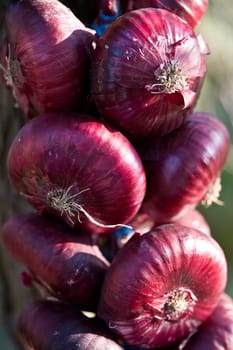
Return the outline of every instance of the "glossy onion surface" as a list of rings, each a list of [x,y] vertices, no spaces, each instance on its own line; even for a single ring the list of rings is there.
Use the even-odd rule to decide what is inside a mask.
[[[92,92],[98,108],[102,115],[114,124],[133,141],[141,141],[154,134],[165,134],[181,125],[187,113],[193,108],[201,87],[206,69],[205,59],[206,49],[203,44],[203,40],[196,36],[191,27],[174,14],[165,10],[148,8],[128,12],[116,19],[98,40],[92,67]]]
[[[187,210],[194,207],[201,202],[208,206],[215,202],[221,204],[218,198],[221,190],[220,174],[225,164],[229,150],[230,144],[230,138],[229,133],[225,125],[217,118],[208,114],[195,112],[188,117],[180,128],[161,138],[157,138],[142,146],[140,152],[146,172],[147,178],[147,191],[144,204],[144,210],[154,218],[156,223],[166,222],[182,214]]]
[[[97,303],[105,272],[109,265],[97,246],[92,241],[91,236],[82,232],[75,233],[65,226],[36,214],[27,214],[14,217],[5,223],[2,229],[2,236],[4,245],[15,260],[26,267],[33,279],[44,287],[53,296],[65,301],[70,302],[84,309],[95,309]]]
[[[80,107],[83,97],[86,92],[89,72],[91,44],[94,40],[94,33],[84,25],[62,2],[55,0],[46,1],[42,0],[23,0],[12,2],[8,7],[6,13],[6,26],[8,46],[7,54],[2,61],[5,68],[4,78],[7,86],[11,87],[14,97],[26,116],[32,116],[34,109],[39,113],[52,110],[59,110],[68,111],[75,110]]]
[[[102,324],[100,320],[87,318],[77,310],[65,304],[49,300],[42,300],[30,304],[22,313],[18,321],[18,331],[21,338],[25,344],[25,345],[30,347],[26,349],[41,350],[123,350],[123,348],[114,341],[112,335],[104,324]]]
[[[175,224],[162,225],[143,235],[136,234],[124,245],[116,256],[106,274],[102,289],[98,312],[99,317],[104,319],[108,324],[110,328],[129,344],[149,348],[166,346],[192,333],[211,314],[218,302],[221,294],[226,286],[227,274],[226,260],[222,249],[213,238],[196,230]]]
[[[106,229],[116,229],[118,224],[123,224],[129,221],[137,212],[144,197],[146,184],[144,168],[138,154],[126,138],[118,131],[90,117],[73,114],[54,113],[38,116],[27,123],[19,132],[10,148],[8,158],[8,169],[13,184],[17,191],[22,195],[37,209],[63,219],[70,226],[79,226],[91,232],[101,232]],[[113,224],[113,228],[108,226]]]
[[[206,11],[208,7],[208,0],[128,0],[128,7],[124,9],[128,11],[141,8],[150,7],[160,8],[172,11],[173,12],[184,20],[194,28],[199,23]],[[121,1],[123,2],[127,2],[126,0]]]

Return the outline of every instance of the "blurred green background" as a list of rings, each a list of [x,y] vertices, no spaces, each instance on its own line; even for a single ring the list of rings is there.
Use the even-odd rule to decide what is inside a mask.
[[[227,291],[233,298],[233,237],[232,233],[233,227],[233,11],[232,0],[226,0],[222,1],[210,0],[208,10],[197,30],[204,38],[207,42],[211,52],[207,59],[207,73],[198,103],[195,110],[208,112],[219,117],[226,125],[231,135],[231,148],[229,156],[222,175],[222,186],[221,199],[225,204],[222,206],[213,205],[207,209],[200,207],[200,211],[203,213],[211,228],[212,234],[222,247],[228,260],[228,280]]]

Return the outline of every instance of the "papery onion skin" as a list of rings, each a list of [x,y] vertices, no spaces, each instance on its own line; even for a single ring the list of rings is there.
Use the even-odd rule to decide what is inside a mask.
[[[118,224],[125,224],[136,214],[144,198],[146,183],[143,165],[135,149],[120,132],[90,116],[74,114],[49,113],[37,117],[31,120],[20,130],[10,148],[8,156],[8,169],[13,186],[22,195],[38,210],[63,219],[70,227],[78,226],[91,233],[100,233],[110,231],[118,228]],[[106,227],[111,224],[115,227]],[[91,221],[90,217],[96,221]]]
[[[184,347],[180,346],[179,349],[190,350],[231,350],[233,346],[233,301],[231,297],[224,293],[221,297],[219,302],[215,309],[208,319],[202,324],[196,333],[192,336],[188,342]]]
[[[32,277],[40,284],[47,289],[50,294],[62,300],[75,304],[85,310],[95,310],[104,276],[109,264],[100,251],[97,246],[93,243],[90,235],[80,231],[76,234],[68,228],[62,224],[33,213],[18,215],[8,220],[4,225],[2,229],[2,239],[5,247],[14,259],[19,263],[26,267]]]
[[[219,176],[225,164],[228,154],[230,146],[230,137],[227,129],[223,122],[216,117],[206,113],[196,112],[188,116],[182,126],[168,135],[161,138],[157,138],[148,143],[143,145],[139,150],[144,166],[147,178],[147,192],[142,206],[143,210],[153,218],[157,224],[165,223],[182,215],[188,210],[197,206],[202,201],[206,201],[210,206],[211,202],[211,189],[216,185],[215,189],[220,190],[220,185],[218,181]],[[213,196],[213,202],[218,200]]]
[[[130,0],[126,1],[124,0],[122,2],[128,2],[128,6],[125,7],[124,10],[127,11],[133,10],[141,8],[150,7],[160,8],[172,11],[181,18],[194,28],[197,26],[206,12],[208,7],[208,0]]]
[[[43,1],[45,0],[23,0],[12,2],[8,7],[6,11],[6,26],[8,46],[7,56],[4,57],[3,64],[5,71],[4,77],[7,85],[11,85],[12,91],[18,104],[26,116],[32,117],[36,114],[51,110],[72,111],[80,110],[88,90],[90,59],[93,52],[92,45],[95,39],[94,32],[85,26],[67,7],[57,0]]]
[[[24,343],[34,350],[73,350],[77,349],[82,350],[124,350],[114,339],[114,338],[107,328],[100,320],[87,318],[78,310],[72,307],[62,303],[49,300],[39,300],[27,306],[27,307],[20,315],[17,325],[18,332],[21,339]]]
[[[217,304],[226,285],[227,277],[227,269],[225,256],[221,248],[213,238],[196,230],[177,224],[162,225],[143,235],[135,234],[121,249],[111,264],[106,274],[97,311],[98,316],[106,321],[111,329],[115,332],[128,344],[150,348],[167,346],[192,333],[211,313]],[[173,302],[172,295],[178,295],[178,300],[181,304],[177,303],[177,309]]]
[[[205,60],[206,52],[203,45],[190,26],[182,21],[179,17],[165,10],[149,8],[131,11],[117,18],[98,40],[92,66],[92,95],[101,114],[123,132],[133,142],[139,142],[158,134],[163,135],[180,126],[188,113],[192,110],[198,97],[206,70],[206,64]]]

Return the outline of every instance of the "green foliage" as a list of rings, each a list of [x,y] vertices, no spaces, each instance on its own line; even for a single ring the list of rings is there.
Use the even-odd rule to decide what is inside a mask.
[[[220,1],[209,1],[209,8],[197,31],[202,34],[209,46],[211,53],[207,59],[207,73],[197,106],[196,110],[208,112],[213,114],[220,118],[226,125],[231,135],[231,149],[222,177],[222,186],[223,186],[221,198],[224,202],[223,208],[215,205],[207,209],[200,208],[210,225],[213,235],[223,248],[228,261],[229,277],[227,291],[233,297],[233,239],[232,235],[233,227],[233,101],[232,97],[233,85],[233,28],[232,24],[233,18],[233,10],[231,0],[224,0],[224,4]]]

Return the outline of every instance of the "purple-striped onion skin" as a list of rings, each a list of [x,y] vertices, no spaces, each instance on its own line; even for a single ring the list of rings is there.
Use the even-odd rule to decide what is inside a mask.
[[[101,233],[106,230],[115,230],[118,226],[110,227],[106,226],[127,223],[137,213],[145,194],[146,182],[144,169],[141,161],[135,149],[127,139],[120,132],[90,116],[85,115],[62,113],[47,113],[31,120],[20,130],[10,148],[8,156],[8,170],[13,185],[18,192],[27,199],[29,203],[40,212],[44,212],[62,219],[72,227],[77,226],[92,233]]]
[[[230,138],[229,133],[225,125],[218,118],[206,113],[195,112],[188,116],[181,127],[167,135],[163,137],[157,138],[142,146],[139,152],[142,158],[147,178],[147,191],[142,208],[153,218],[157,224],[166,222],[176,218],[187,210],[193,208],[201,202],[210,205],[212,200],[218,202],[217,196],[221,188],[219,176],[225,164],[229,150],[230,144]]]
[[[196,36],[191,27],[174,14],[165,10],[160,9],[148,8],[128,12],[116,19],[99,39],[97,43],[92,66],[92,93],[100,113],[116,126],[132,140],[136,142],[142,141],[155,134],[165,134],[181,125],[185,117],[194,106],[201,88],[206,69],[205,57],[206,53],[202,40]]]
[[[7,9],[6,14],[6,26],[8,45],[7,55],[3,59],[3,65],[5,68],[4,78],[7,86],[11,86],[13,94],[18,104],[27,116],[33,116],[32,109],[39,113],[54,110],[71,111],[80,108],[87,90],[89,78],[90,55],[93,50],[92,45],[94,38],[93,32],[82,23],[62,2],[55,0],[46,1],[42,0],[23,0],[12,2]]]
[[[84,232],[80,231],[76,234],[70,229],[60,223],[36,214],[32,213],[30,214],[23,214],[13,217],[5,223],[2,229],[2,238],[5,247],[15,260],[26,268],[35,284],[41,285],[48,293],[57,298],[76,305],[85,310],[95,310],[100,292],[104,276],[109,264],[93,241],[90,235]]]
[[[225,256],[221,248],[213,238],[196,230],[176,224],[162,225],[143,235],[135,234],[121,249],[112,262],[105,276],[98,308],[98,316],[106,321],[110,328],[127,343],[131,345],[141,346],[145,348],[158,348],[167,346],[195,331],[199,325],[205,321],[215,308],[226,285],[227,275],[227,268]]]
[[[217,306],[213,312],[207,320],[200,327],[197,332],[193,335],[185,346],[180,345],[179,350],[232,350],[233,346],[233,301],[231,297],[224,293],[221,297],[219,302]]]
[[[48,300],[39,300],[29,305],[21,314],[18,320],[17,327],[19,335],[23,343],[31,349],[36,350],[111,350],[124,350],[114,339],[114,338],[107,328],[100,320],[88,318],[75,308],[59,302]]]
[[[198,25],[200,21],[206,12],[208,7],[208,0],[128,0],[128,6],[125,9],[125,11],[135,10],[136,9],[149,7],[160,8],[172,11],[174,13],[184,20],[190,25],[194,28]],[[123,2],[127,2],[126,0],[123,0]]]

